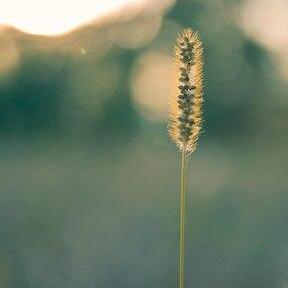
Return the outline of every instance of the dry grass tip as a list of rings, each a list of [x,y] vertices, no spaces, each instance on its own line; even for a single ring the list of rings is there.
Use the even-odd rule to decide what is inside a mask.
[[[203,50],[201,41],[198,33],[189,28],[187,28],[178,36],[176,45],[174,50],[175,54],[175,67],[172,92],[172,97],[169,110],[169,134],[171,138],[177,145],[181,151],[185,151],[188,154],[192,153],[196,148],[199,135],[201,131],[202,119],[203,87]]]

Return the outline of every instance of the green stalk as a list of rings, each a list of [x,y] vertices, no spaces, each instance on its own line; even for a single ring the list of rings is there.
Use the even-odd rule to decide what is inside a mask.
[[[184,275],[185,267],[185,227],[186,205],[186,184],[187,154],[184,148],[181,152],[181,173],[180,194],[180,219],[179,240],[179,288],[184,288],[184,281],[185,273]]]

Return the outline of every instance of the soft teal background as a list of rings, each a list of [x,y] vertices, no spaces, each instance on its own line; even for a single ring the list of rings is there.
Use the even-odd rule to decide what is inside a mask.
[[[241,1],[199,1],[180,0],[157,17],[163,17],[159,31],[148,41],[135,45],[121,45],[107,36],[111,28],[119,37],[144,17],[155,17],[144,15],[120,25],[115,19],[108,24],[81,28],[71,34],[55,38],[32,36],[10,28],[0,34],[0,48],[12,43],[18,52],[17,65],[0,75],[0,288],[48,288],[177,287],[179,153],[167,137],[165,117],[152,119],[137,107],[131,87],[137,63],[141,57],[150,51],[171,55],[176,34],[185,26],[199,27],[205,48],[205,92],[204,127],[197,152],[191,156],[189,164],[189,195],[187,229],[187,264],[186,281],[187,287],[202,288],[267,288],[282,287],[288,280],[288,153],[288,120],[287,81],[279,73],[277,65],[269,50],[243,32],[234,19]],[[157,102],[158,85],[153,84],[153,96]]]

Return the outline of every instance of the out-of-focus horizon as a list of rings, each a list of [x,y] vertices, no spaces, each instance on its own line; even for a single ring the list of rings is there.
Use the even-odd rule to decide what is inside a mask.
[[[166,128],[173,61],[173,46],[178,33],[185,27],[199,29],[205,51],[205,86],[204,131],[197,150],[191,157],[189,164],[189,202],[187,232],[187,287],[244,288],[275,288],[288,282],[288,233],[286,229],[288,218],[287,148],[288,104],[288,3],[284,0],[174,0],[44,1],[24,0],[20,3],[10,0],[3,3],[0,13],[0,288],[60,287],[121,287],[177,287],[178,190],[179,156],[176,148],[168,139]]]

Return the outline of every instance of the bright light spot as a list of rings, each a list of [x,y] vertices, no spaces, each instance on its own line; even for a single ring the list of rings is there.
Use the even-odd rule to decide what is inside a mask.
[[[172,71],[172,60],[170,56],[157,52],[149,52],[140,57],[135,67],[132,75],[131,86],[133,99],[136,108],[142,116],[152,121],[162,121],[167,118],[169,97],[170,95],[170,83]]]
[[[275,52],[288,52],[288,4],[287,0],[245,0],[241,6],[240,11],[240,25],[249,36],[265,47]]]
[[[0,16],[0,25],[8,25],[13,26],[19,29],[32,34],[53,35],[61,34],[69,31],[81,25],[92,21],[98,18],[114,13],[123,9],[134,8],[143,5],[143,0],[48,0],[10,0],[1,3]]]
[[[284,80],[288,80],[288,64],[287,60],[288,56],[288,4],[287,0],[256,0],[252,1],[246,0],[240,5],[240,19],[239,23],[241,27],[248,36],[270,51],[273,60],[281,78]]]

